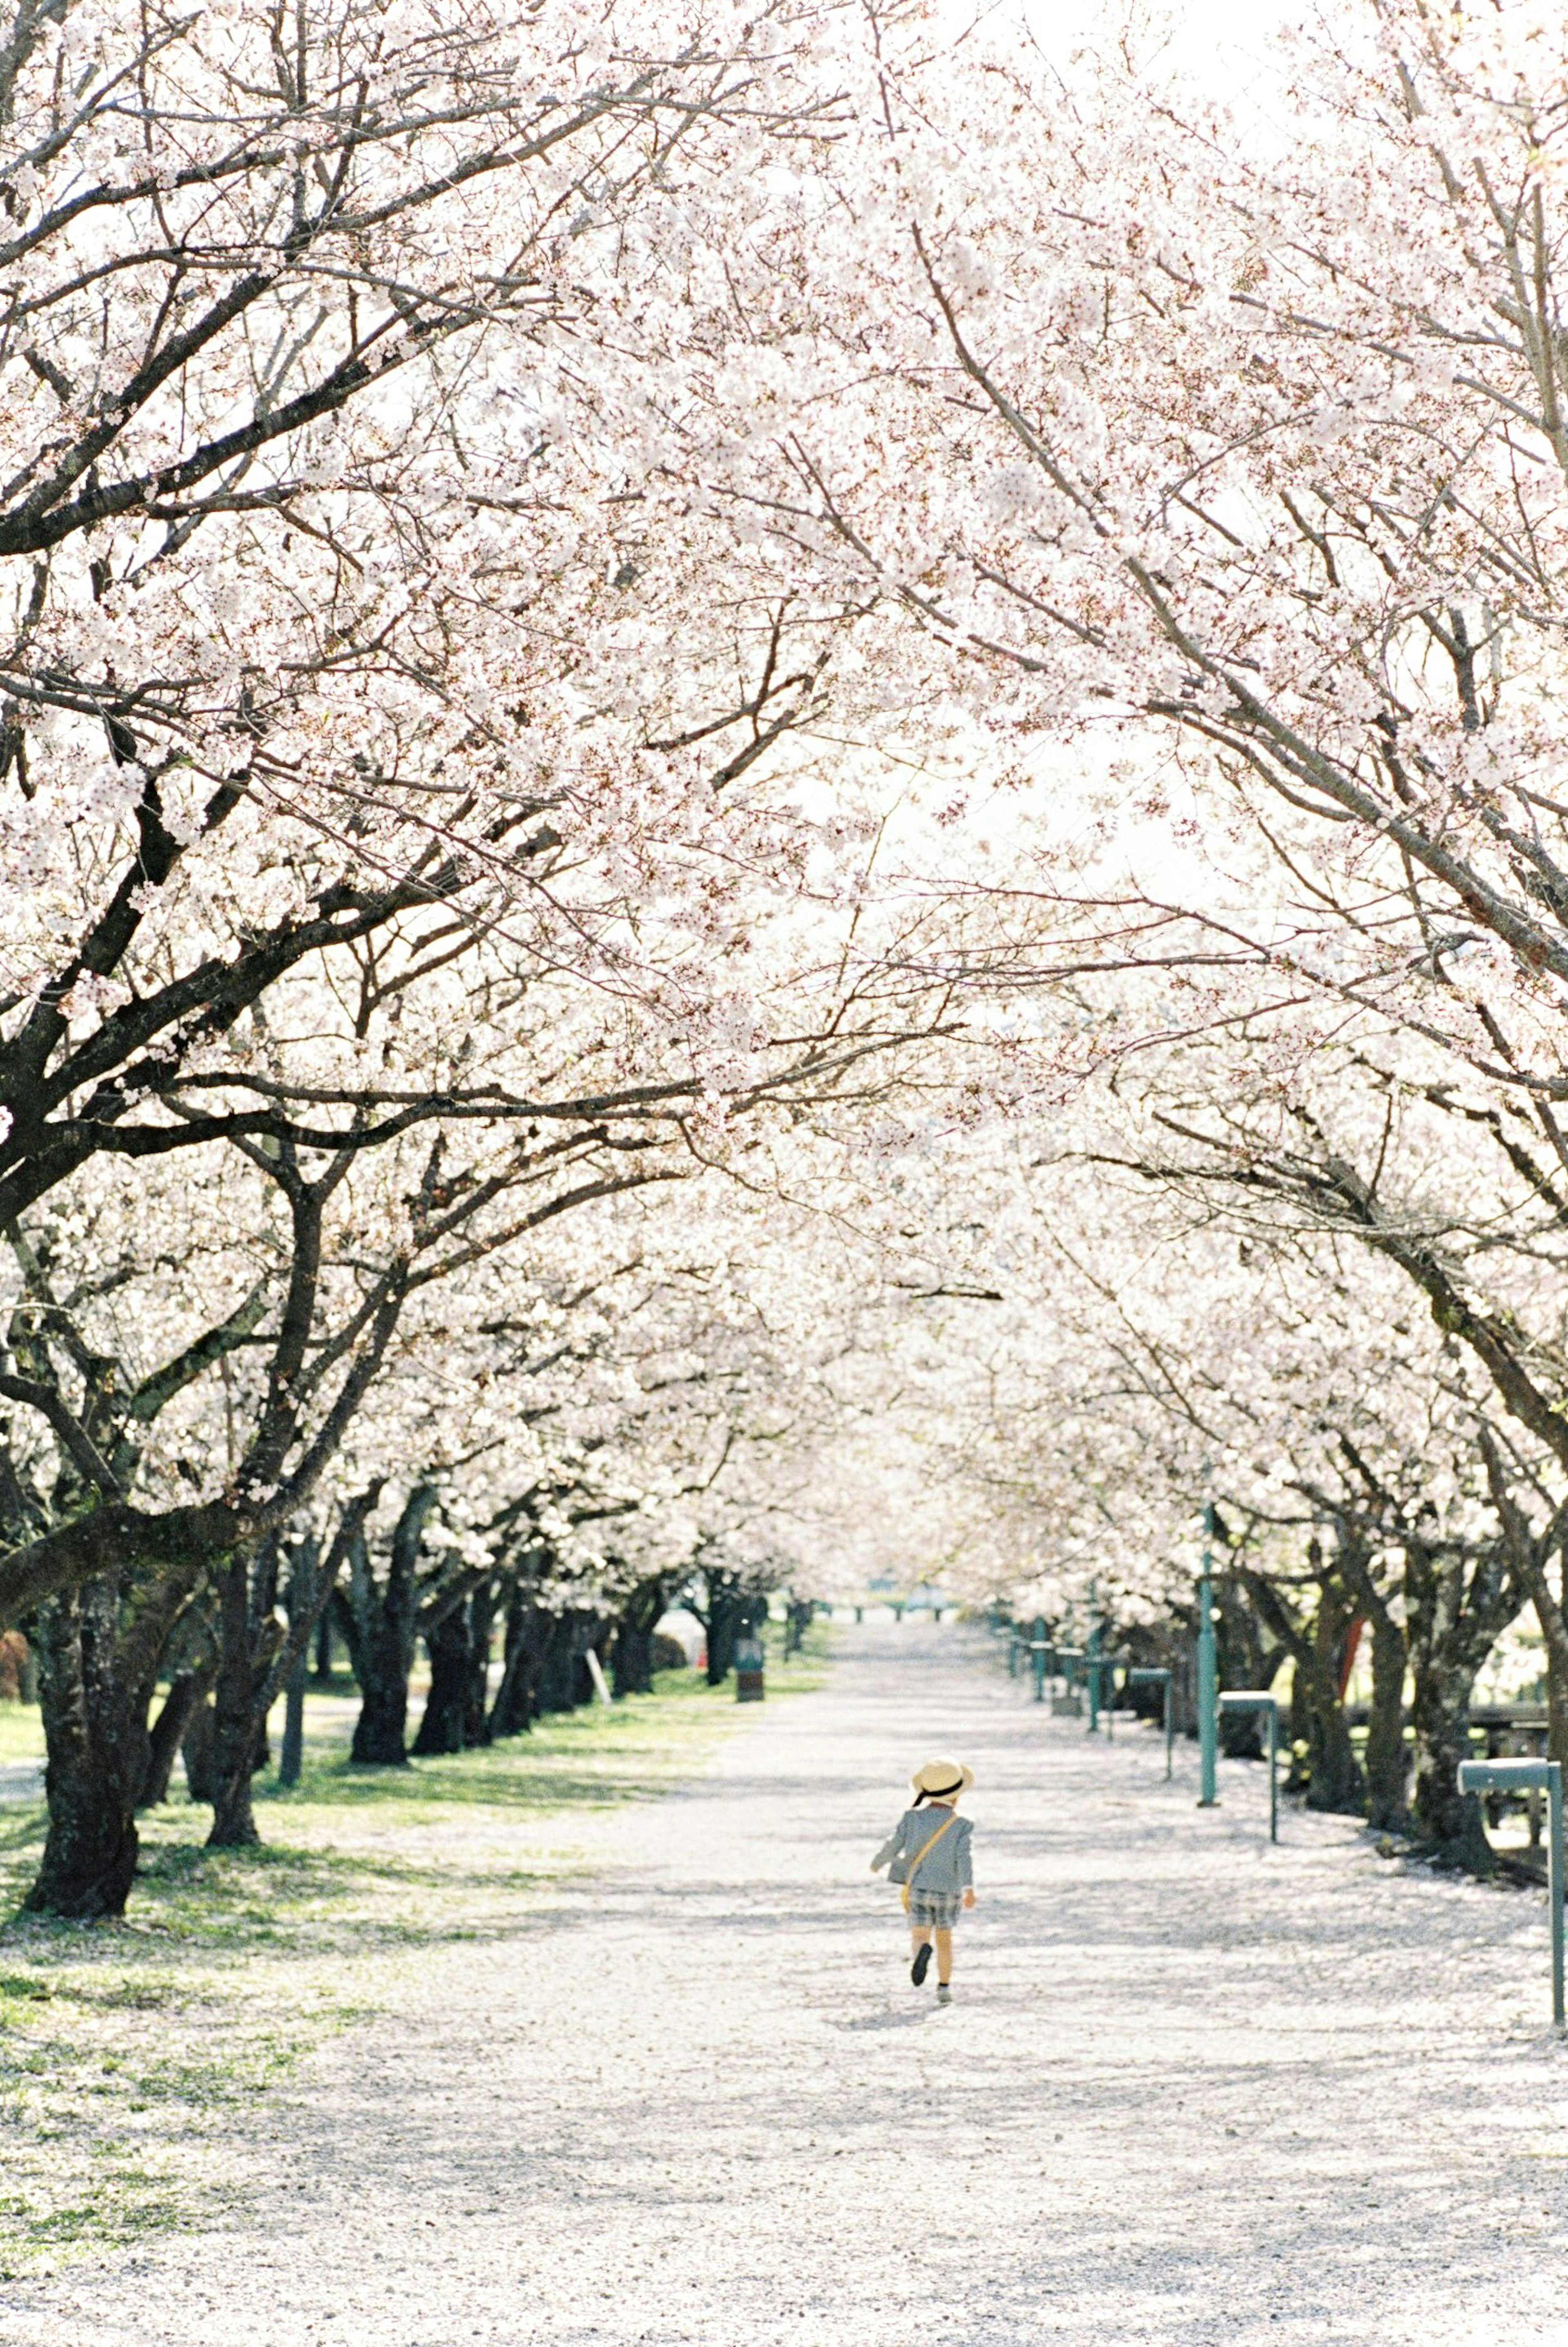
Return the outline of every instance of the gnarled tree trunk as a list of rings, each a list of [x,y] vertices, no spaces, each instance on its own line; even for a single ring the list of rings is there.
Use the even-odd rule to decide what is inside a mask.
[[[414,1754],[421,1757],[462,1752],[471,1677],[469,1600],[465,1598],[444,1608],[424,1629],[430,1666],[430,1683],[424,1713],[413,1747]]]
[[[138,1716],[114,1667],[118,1594],[106,1576],[43,1603],[37,1617],[49,1823],[40,1870],[23,1904],[28,1911],[93,1921],[122,1913],[136,1871],[139,1844],[134,1815],[148,1761],[145,1697]]]
[[[1518,1610],[1522,1596],[1507,1569],[1502,1542],[1491,1543],[1470,1558],[1459,1545],[1413,1535],[1405,1542],[1406,1625],[1412,1676],[1412,1720],[1415,1742],[1413,1815],[1421,1841],[1438,1860],[1484,1876],[1495,1867],[1477,1797],[1459,1792],[1456,1770],[1469,1754],[1469,1713],[1475,1676],[1501,1631]]]
[[[1401,1829],[1407,1821],[1407,1781],[1409,1771],[1404,1733],[1404,1691],[1408,1660],[1405,1635],[1384,1606],[1371,1615],[1372,1665],[1372,1697],[1365,1758],[1369,1823],[1379,1829]]]
[[[405,1766],[408,1688],[417,1624],[416,1570],[424,1524],[437,1497],[432,1486],[418,1485],[410,1492],[392,1537],[385,1583],[377,1585],[362,1531],[351,1541],[348,1600],[342,1615],[363,1703],[351,1747],[351,1759],[361,1765]]]
[[[528,1732],[538,1709],[537,1688],[548,1617],[535,1603],[532,1583],[515,1588],[508,1601],[504,1642],[503,1675],[487,1718],[488,1735],[494,1739]]]
[[[50,1821],[39,1872],[24,1903],[28,1911],[79,1919],[107,1918],[122,1912],[135,1874],[138,1845],[135,1817],[152,1762],[148,1720],[163,1654],[176,1624],[201,1578],[204,1562],[197,1556],[141,1570],[133,1559],[92,1577],[76,1590],[43,1601],[37,1614],[41,1706],[47,1754],[46,1780]]]
[[[666,1610],[670,1584],[668,1577],[661,1573],[638,1583],[624,1601],[615,1625],[612,1655],[613,1693],[618,1698],[653,1691],[653,1640],[656,1624]]]

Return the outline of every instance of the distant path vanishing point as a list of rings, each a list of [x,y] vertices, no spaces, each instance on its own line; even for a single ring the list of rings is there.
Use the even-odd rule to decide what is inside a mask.
[[[97,2268],[6,2289],[0,2339],[21,2347],[858,2347],[1299,2343],[1389,2347],[1524,2347],[1568,2341],[1568,2055],[1548,2037],[1544,1908],[1534,1897],[1397,1872],[1352,1822],[1285,1815],[1279,1850],[1266,1847],[1262,1770],[1225,1764],[1220,1812],[1199,1815],[1188,1749],[1167,1788],[1156,1737],[1124,1727],[1112,1747],[1032,1704],[979,1630],[912,1624],[849,1631],[825,1688],[750,1714],[690,1788],[602,1821],[602,1871],[548,1905],[526,1938],[449,1948],[410,1970],[410,2005],[334,2041],[247,2119],[278,2188],[231,2231],[167,2237]],[[866,1870],[915,1764],[950,1752],[974,1767],[979,1910],[963,1927],[955,2007],[910,1989],[897,1894]]]

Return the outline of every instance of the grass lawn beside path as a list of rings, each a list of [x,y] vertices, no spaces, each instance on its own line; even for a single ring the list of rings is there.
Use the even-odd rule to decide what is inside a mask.
[[[114,1925],[80,1926],[18,1914],[44,1837],[37,1802],[0,1804],[0,2280],[174,2226],[212,2222],[267,2187],[247,2158],[241,2112],[325,2036],[389,2007],[410,1973],[453,1942],[514,1938],[553,1888],[589,1868],[592,1814],[655,1794],[695,1775],[719,1739],[758,1714],[736,1706],[733,1684],[711,1690],[689,1672],[661,1674],[654,1695],[541,1721],[530,1735],[464,1755],[417,1760],[403,1770],[354,1768],[345,1757],[357,1702],[347,1689],[309,1699],[304,1773],[295,1791],[280,1792],[269,1773],[255,1782],[262,1849],[232,1853],[204,1849],[210,1812],[179,1797],[142,1819],[142,1864],[126,1918]],[[768,1691],[774,1699],[821,1685],[831,1631],[817,1624],[804,1655],[784,1663],[770,1638]],[[0,1762],[29,1760],[41,1751],[36,1711],[0,1706]]]

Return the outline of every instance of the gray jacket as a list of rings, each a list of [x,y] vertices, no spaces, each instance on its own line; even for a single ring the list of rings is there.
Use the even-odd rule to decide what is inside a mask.
[[[902,1859],[908,1870],[897,1869],[894,1879],[907,1881],[910,1887],[938,1895],[957,1893],[972,1887],[971,1838],[972,1821],[946,1810],[942,1804],[907,1809],[890,1837],[872,1862],[874,1870]],[[951,1817],[953,1821],[917,1866],[914,1862]]]

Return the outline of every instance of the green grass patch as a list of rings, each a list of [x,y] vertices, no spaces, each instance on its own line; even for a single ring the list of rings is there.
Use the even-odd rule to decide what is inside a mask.
[[[523,1929],[550,1891],[589,1863],[580,1839],[592,1814],[651,1795],[693,1775],[720,1737],[758,1715],[687,1672],[661,1674],[654,1695],[560,1717],[490,1749],[384,1769],[354,1768],[346,1757],[358,1700],[342,1685],[307,1699],[305,1765],[299,1788],[282,1792],[270,1770],[255,1781],[261,1849],[236,1853],[204,1848],[210,1814],[179,1796],[143,1819],[141,1870],[123,1922],[86,1927],[16,1913],[36,1869],[46,1819],[37,1803],[0,1804],[0,2280],[129,2243],[150,2232],[231,2218],[267,2187],[235,2117],[331,2034],[395,2005],[410,1973],[455,1942],[508,1938]],[[770,1697],[816,1687],[825,1677],[832,1631],[815,1624],[803,1655],[784,1661],[777,1625],[768,1638]],[[34,1757],[15,1719],[23,1707],[2,1706],[0,1758]]]
[[[36,1706],[7,1701],[0,1703],[0,1766],[15,1763],[42,1763],[45,1756],[45,1743],[39,1710]]]

